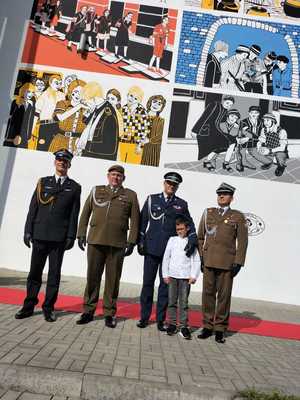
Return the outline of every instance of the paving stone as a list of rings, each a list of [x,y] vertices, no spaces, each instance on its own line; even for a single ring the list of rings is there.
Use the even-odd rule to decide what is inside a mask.
[[[20,397],[21,393],[21,392],[10,390],[8,390],[1,398],[1,400],[16,400]]]

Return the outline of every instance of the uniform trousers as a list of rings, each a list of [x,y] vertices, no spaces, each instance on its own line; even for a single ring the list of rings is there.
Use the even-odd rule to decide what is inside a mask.
[[[157,322],[161,322],[165,320],[166,316],[166,312],[168,304],[168,285],[163,281],[162,272],[162,257],[159,257],[150,255],[146,255],[144,259],[143,285],[140,298],[141,310],[141,319],[147,321],[149,320],[151,315],[153,302],[154,288],[155,281],[158,269],[159,273],[160,282],[158,290],[158,295],[156,311],[156,318]]]
[[[65,242],[43,241],[34,239],[33,244],[30,271],[27,280],[27,295],[24,301],[23,310],[32,311],[37,303],[38,305],[38,295],[42,282],[42,273],[48,256],[49,258],[49,266],[45,298],[42,307],[44,311],[52,311],[58,295],[59,287],[61,276],[61,268],[63,259]]]
[[[87,250],[88,269],[87,272],[87,282],[84,295],[84,312],[94,314],[99,298],[100,286],[103,272],[105,266],[105,285],[103,299],[103,308],[104,316],[115,316],[117,309],[117,301],[124,257],[124,249],[116,247],[93,244],[89,244]]]
[[[203,280],[202,302],[203,322],[203,326],[208,329],[223,332],[227,330],[230,314],[231,296],[233,280],[231,276],[231,270],[219,269],[218,268],[204,267]]]

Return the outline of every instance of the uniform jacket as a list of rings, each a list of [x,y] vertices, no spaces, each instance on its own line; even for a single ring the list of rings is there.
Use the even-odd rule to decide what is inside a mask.
[[[163,256],[168,241],[171,236],[176,236],[176,219],[181,216],[186,217],[190,222],[190,230],[189,237],[191,241],[193,237],[196,239],[195,227],[189,212],[187,202],[175,195],[167,204],[164,197],[163,193],[149,195],[141,212],[140,230],[139,237],[139,242],[145,246],[147,254],[159,257]]]
[[[291,71],[288,67],[283,71],[282,72],[279,68],[275,70],[273,70],[273,95],[289,97],[291,96],[292,82],[292,75]]]
[[[38,200],[37,189],[33,193],[25,226],[25,233],[30,233],[33,237],[33,239],[58,242],[63,241],[67,238],[75,239],[80,208],[80,202],[81,186],[72,179],[67,178],[61,186],[59,192],[53,194],[54,200],[47,204],[43,204]],[[56,180],[54,176],[49,176],[41,178],[41,194],[42,200],[47,200],[56,189]]]
[[[207,208],[203,214],[200,223],[198,231],[199,251],[204,260],[204,265],[208,267],[230,270],[233,263],[244,265],[248,241],[248,230],[246,221],[244,216],[240,211],[229,209],[225,212],[223,216],[220,215],[217,208]]]
[[[87,240],[89,244],[93,244],[104,245],[122,248],[126,246],[126,243],[130,243],[135,244],[138,236],[139,216],[140,211],[136,193],[129,189],[121,187],[116,193],[113,193],[109,186],[102,185],[93,188],[85,203],[80,219],[77,237],[86,237],[88,224],[90,225]],[[130,220],[130,229],[129,226],[129,218]],[[129,235],[127,236],[129,228]]]

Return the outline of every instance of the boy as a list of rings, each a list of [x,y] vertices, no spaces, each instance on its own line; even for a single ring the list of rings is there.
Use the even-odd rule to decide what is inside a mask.
[[[184,338],[190,340],[191,338],[191,334],[188,325],[188,298],[190,290],[190,284],[194,284],[200,273],[200,258],[197,248],[189,259],[186,255],[184,250],[188,240],[189,225],[187,220],[183,218],[178,218],[176,221],[176,232],[178,236],[172,237],[169,240],[164,254],[162,266],[162,273],[165,283],[168,284],[168,301],[169,325],[167,329],[167,334],[171,336],[176,333],[177,311],[177,304],[179,299],[179,320],[181,327],[179,334]]]

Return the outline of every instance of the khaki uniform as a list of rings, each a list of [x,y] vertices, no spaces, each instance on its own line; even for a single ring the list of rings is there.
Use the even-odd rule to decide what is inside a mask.
[[[82,237],[86,236],[88,223],[90,224],[87,240],[88,244],[87,256],[88,260],[87,283],[84,296],[84,312],[89,313],[94,313],[98,302],[100,285],[104,267],[106,272],[103,306],[105,316],[113,316],[116,312],[116,305],[118,294],[124,256],[124,249],[127,243],[135,244],[137,240],[139,221],[139,206],[136,193],[132,190],[121,187],[114,193],[109,186],[98,186],[93,188],[85,203],[80,219],[77,237]],[[127,239],[128,228],[129,234]]]
[[[199,251],[204,263],[203,289],[202,296],[203,322],[205,328],[219,331],[223,331],[227,330],[230,311],[231,295],[233,279],[231,275],[232,264],[237,264],[244,265],[248,241],[248,230],[246,221],[243,214],[236,210],[228,209],[222,217],[217,208],[209,208],[204,211],[201,219],[198,231]],[[218,295],[217,304],[216,303],[216,295]]]

